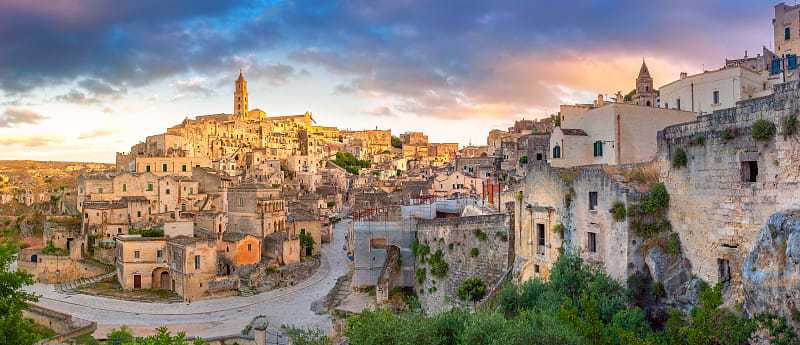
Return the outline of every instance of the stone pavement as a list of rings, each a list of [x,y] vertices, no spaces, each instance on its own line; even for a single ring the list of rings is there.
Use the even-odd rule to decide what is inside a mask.
[[[324,297],[335,284],[336,279],[347,272],[349,263],[343,250],[347,221],[342,221],[335,226],[332,242],[321,246],[322,258],[320,268],[308,279],[293,286],[286,287],[246,297],[231,297],[185,303],[150,303],[119,300],[96,296],[77,294],[70,295],[57,292],[52,285],[36,284],[26,289],[42,296],[36,304],[84,319],[98,322],[98,328],[95,337],[104,338],[110,329],[126,324],[140,334],[146,334],[148,330],[164,325],[175,331],[186,331],[189,336],[207,337],[237,334],[253,318],[259,315],[265,315],[276,328],[284,324],[302,327],[310,327],[329,332],[331,327],[331,317],[327,315],[316,315],[310,308],[312,302]]]

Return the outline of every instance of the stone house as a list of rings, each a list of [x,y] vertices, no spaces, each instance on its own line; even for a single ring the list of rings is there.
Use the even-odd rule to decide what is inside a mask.
[[[296,212],[291,214],[287,218],[287,228],[286,230],[292,238],[297,237],[299,238],[301,234],[309,235],[313,241],[312,249],[310,252],[305,248],[301,248],[301,256],[314,256],[319,255],[324,230],[322,221],[321,221],[319,216],[311,213],[301,212]]]
[[[438,197],[451,197],[456,195],[460,195],[464,196],[469,195],[478,195],[482,191],[483,185],[483,179],[473,177],[458,171],[453,172],[441,172],[433,176],[430,187],[429,194]]]
[[[227,230],[248,233],[258,237],[263,238],[275,232],[283,231],[286,227],[286,207],[284,199],[280,196],[280,189],[260,184],[243,184],[229,188],[227,193],[228,205],[228,221]]]
[[[219,270],[220,274],[229,275],[243,271],[253,267],[261,261],[262,254],[261,253],[262,243],[257,237],[239,232],[225,232],[221,240],[217,244],[217,250],[221,257]]]

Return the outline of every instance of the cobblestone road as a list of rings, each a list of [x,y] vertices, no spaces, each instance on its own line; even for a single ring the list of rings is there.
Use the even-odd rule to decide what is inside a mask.
[[[317,315],[310,309],[311,303],[325,296],[334,285],[337,278],[348,271],[348,262],[343,248],[347,221],[343,221],[335,226],[332,242],[321,246],[322,260],[318,271],[308,279],[294,286],[282,288],[247,297],[232,297],[186,303],[147,303],[117,300],[102,297],[77,294],[63,294],[56,292],[52,285],[36,284],[27,289],[41,295],[37,304],[81,318],[98,322],[98,330],[95,334],[104,336],[110,329],[123,325],[128,325],[137,333],[141,334],[160,326],[164,325],[175,331],[186,331],[190,336],[209,337],[236,334],[253,318],[259,315],[267,316],[272,325],[279,326],[283,324],[318,328],[326,332],[330,331],[331,321],[330,315]]]

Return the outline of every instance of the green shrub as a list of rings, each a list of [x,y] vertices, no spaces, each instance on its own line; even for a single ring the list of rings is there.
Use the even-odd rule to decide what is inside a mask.
[[[752,136],[754,140],[761,141],[768,141],[772,139],[776,132],[776,128],[775,124],[770,121],[762,119],[759,119],[754,122],[752,126]]]
[[[721,137],[725,142],[735,139],[735,135],[736,136],[733,130],[728,128],[729,129],[725,129],[721,134]]]
[[[670,198],[665,186],[663,183],[657,183],[652,187],[650,191],[643,199],[641,203],[641,210],[646,214],[654,214],[669,207],[669,200]]]
[[[508,240],[508,234],[504,231],[498,231],[495,235],[502,241],[504,242]]]
[[[784,138],[792,136],[797,133],[798,121],[796,115],[790,115],[783,119],[783,133]]]
[[[478,277],[472,277],[463,281],[459,287],[457,293],[460,299],[466,301],[476,302],[482,299],[486,294],[486,286],[482,279]]]
[[[625,220],[627,215],[627,211],[624,203],[620,202],[621,201],[617,201],[613,204],[612,209],[612,214],[615,221],[619,222]]]
[[[469,255],[472,257],[478,257],[480,254],[480,252],[478,248],[473,247],[473,248],[470,249]]]
[[[673,232],[667,241],[665,251],[668,254],[674,257],[679,256],[681,249],[681,245],[680,238],[678,234]]]
[[[519,163],[520,165],[524,165],[528,163],[528,156],[526,155],[519,158]]]
[[[701,146],[705,145],[705,137],[701,135],[693,139],[690,143],[691,146]]]
[[[416,270],[416,278],[418,283],[421,284],[425,281],[427,273],[426,269],[424,267]]]
[[[445,277],[449,269],[448,263],[443,260],[443,254],[441,250],[437,250],[430,258],[428,262],[430,266],[430,272],[434,277],[441,278]]]
[[[412,245],[411,250],[412,248],[412,253],[421,263],[425,263],[426,257],[430,252],[430,248],[428,245],[422,244],[417,241],[415,241]]]
[[[564,238],[564,227],[561,223],[557,223],[552,227],[552,231],[560,235],[560,238]]]
[[[485,241],[487,240],[487,236],[486,233],[479,229],[475,229],[473,232],[476,238],[481,241]]]
[[[684,167],[686,166],[688,162],[688,158],[686,152],[682,148],[678,148],[675,153],[673,157],[672,164],[673,167],[678,168]]]

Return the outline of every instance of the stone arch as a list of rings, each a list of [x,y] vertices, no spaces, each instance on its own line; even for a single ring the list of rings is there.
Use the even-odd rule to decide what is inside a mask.
[[[167,290],[171,290],[170,282],[171,278],[170,273],[168,269],[163,267],[159,267],[154,269],[152,273],[152,288],[155,289]]]

